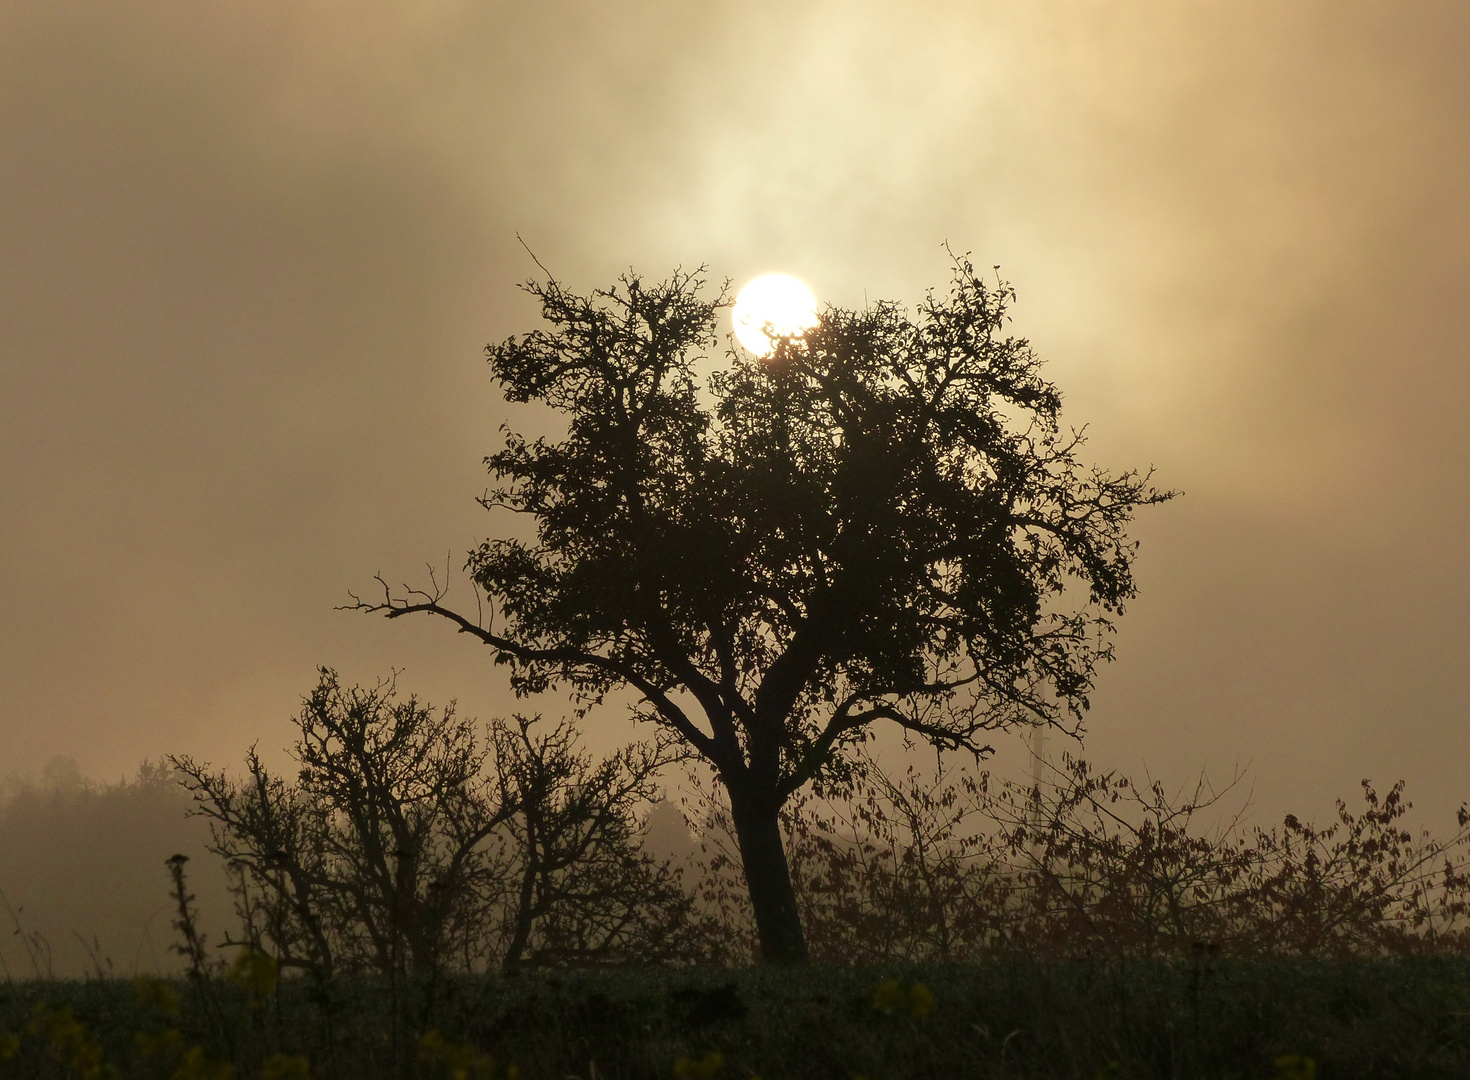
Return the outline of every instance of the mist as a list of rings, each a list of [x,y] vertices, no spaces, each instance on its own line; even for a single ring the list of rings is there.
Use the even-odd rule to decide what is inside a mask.
[[[129,977],[180,973],[184,967],[174,923],[179,917],[166,860],[180,853],[188,858],[185,868],[199,926],[213,946],[221,945],[236,923],[222,863],[206,852],[210,832],[203,822],[185,816],[192,800],[175,782],[170,768],[145,763],[134,776],[100,784],[82,776],[74,760],[57,756],[33,776],[10,775],[0,787],[0,901],[5,933],[0,934],[0,979]]]
[[[89,777],[133,776],[140,761],[178,752],[231,764],[254,742],[275,762],[318,663],[365,682],[396,669],[425,698],[486,718],[518,707],[484,649],[448,630],[335,611],[380,571],[391,581],[423,582],[426,561],[453,572],[493,524],[474,502],[510,411],[484,369],[483,344],[535,327],[536,311],[515,283],[540,273],[524,246],[573,289],[599,288],[630,266],[651,277],[706,262],[715,281],[782,269],[806,279],[824,303],[915,302],[949,277],[945,241],[1016,285],[1015,332],[1029,337],[1102,465],[1149,466],[1184,497],[1140,516],[1139,599],[1129,607],[1077,753],[1172,780],[1248,764],[1260,813],[1323,814],[1363,778],[1408,781],[1408,795],[1445,824],[1467,795],[1465,689],[1470,371],[1459,314],[1470,282],[1469,15],[1462,4],[1270,3],[1004,5],[439,3],[0,3],[0,675],[0,772],[38,773],[59,754]],[[202,841],[154,802],[136,818],[100,808],[140,797],[128,786],[96,789],[48,826],[88,837],[44,874],[27,854],[66,843],[7,810],[1,887],[64,948],[68,933],[97,934],[118,964],[165,963],[166,921],[113,929],[93,903],[95,879],[166,902],[163,857]],[[588,718],[587,744],[605,750],[634,734],[621,709]],[[998,767],[1025,761],[1016,741],[1002,744]]]

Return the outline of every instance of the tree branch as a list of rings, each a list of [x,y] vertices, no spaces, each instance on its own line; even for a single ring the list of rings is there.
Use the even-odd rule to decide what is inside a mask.
[[[580,666],[615,676],[633,686],[650,702],[665,720],[709,760],[723,764],[724,755],[711,737],[699,730],[679,706],[657,685],[634,669],[611,658],[572,648],[538,648],[525,645],[491,631],[440,603],[443,593],[436,589],[432,594],[410,589],[409,594],[425,597],[417,603],[394,599],[384,579],[377,576],[384,589],[385,599],[382,603],[368,603],[349,593],[354,602],[342,609],[384,614],[389,620],[420,612],[436,615],[456,625],[460,633],[468,634],[497,650],[523,663],[552,665],[567,669]]]

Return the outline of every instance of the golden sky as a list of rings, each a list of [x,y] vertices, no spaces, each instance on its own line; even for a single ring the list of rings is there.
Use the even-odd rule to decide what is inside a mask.
[[[570,286],[590,290],[630,266],[653,278],[699,262],[738,282],[771,269],[800,275],[826,303],[916,299],[948,278],[945,240],[1016,284],[1015,329],[1033,340],[1100,463],[1158,466],[1161,481],[1188,494],[1139,522],[1141,589],[1096,694],[1087,751],[1102,762],[1171,777],[1250,764],[1260,806],[1319,813],[1364,778],[1409,780],[1411,797],[1442,816],[1470,794],[1470,624],[1470,350],[1463,327],[1470,283],[1470,8],[1462,3],[1247,2],[869,3],[292,0],[0,0],[0,773],[70,753],[93,776],[114,776],[167,751],[235,762],[252,740],[275,748],[320,662],[362,681],[401,667],[403,685],[485,716],[511,707],[486,654],[439,625],[387,623],[331,610],[375,573],[417,580],[426,559],[457,564],[490,523],[473,502],[506,416],[480,353],[484,343],[533,326],[535,311],[513,285],[535,271],[516,233]]]

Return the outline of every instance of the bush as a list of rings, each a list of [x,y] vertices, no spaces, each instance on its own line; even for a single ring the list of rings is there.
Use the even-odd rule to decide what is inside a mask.
[[[211,822],[214,850],[232,869],[241,933],[232,940],[325,981],[338,972],[428,975],[526,963],[607,963],[703,955],[704,930],[675,868],[641,851],[637,811],[653,797],[655,774],[670,760],[668,744],[633,745],[597,763],[579,750],[567,722],[543,732],[535,719],[493,720],[484,730],[446,710],[399,698],[391,680],[370,688],[342,686],[335,672],[323,668],[319,684],[302,706],[292,758],[300,767],[295,783],[269,772],[252,748],[243,781],[186,757],[172,759],[195,799],[195,813]]]
[[[1467,813],[1461,810],[1458,832],[1444,842],[1406,829],[1402,782],[1382,796],[1365,780],[1362,809],[1355,813],[1339,801],[1337,821],[1320,829],[1288,814],[1279,827],[1246,829],[1239,812],[1208,830],[1198,824],[1235,786],[1215,793],[1203,779],[1186,793],[1172,797],[1157,783],[1142,785],[1069,757],[1045,780],[1026,786],[981,773],[944,772],[926,782],[912,769],[895,781],[867,761],[843,788],[792,802],[782,824],[812,957],[828,963],[972,961],[1021,954],[1034,957],[1244,955],[1371,955],[1466,951],[1470,882],[1467,878]],[[698,873],[700,897],[720,917],[727,955],[750,958],[755,943],[749,914],[732,869],[738,865],[726,805],[714,791],[695,783],[695,800],[705,835]]]

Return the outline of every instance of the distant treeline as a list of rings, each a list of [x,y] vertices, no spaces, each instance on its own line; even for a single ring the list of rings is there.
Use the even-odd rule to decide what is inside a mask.
[[[164,861],[176,852],[190,855],[204,924],[215,937],[224,932],[231,911],[223,867],[207,853],[208,829],[187,816],[190,800],[167,763],[144,763],[133,778],[103,784],[83,778],[74,760],[58,756],[36,777],[9,777],[0,789],[0,975],[19,980],[39,976],[76,977],[103,974],[165,973],[178,970]]]

